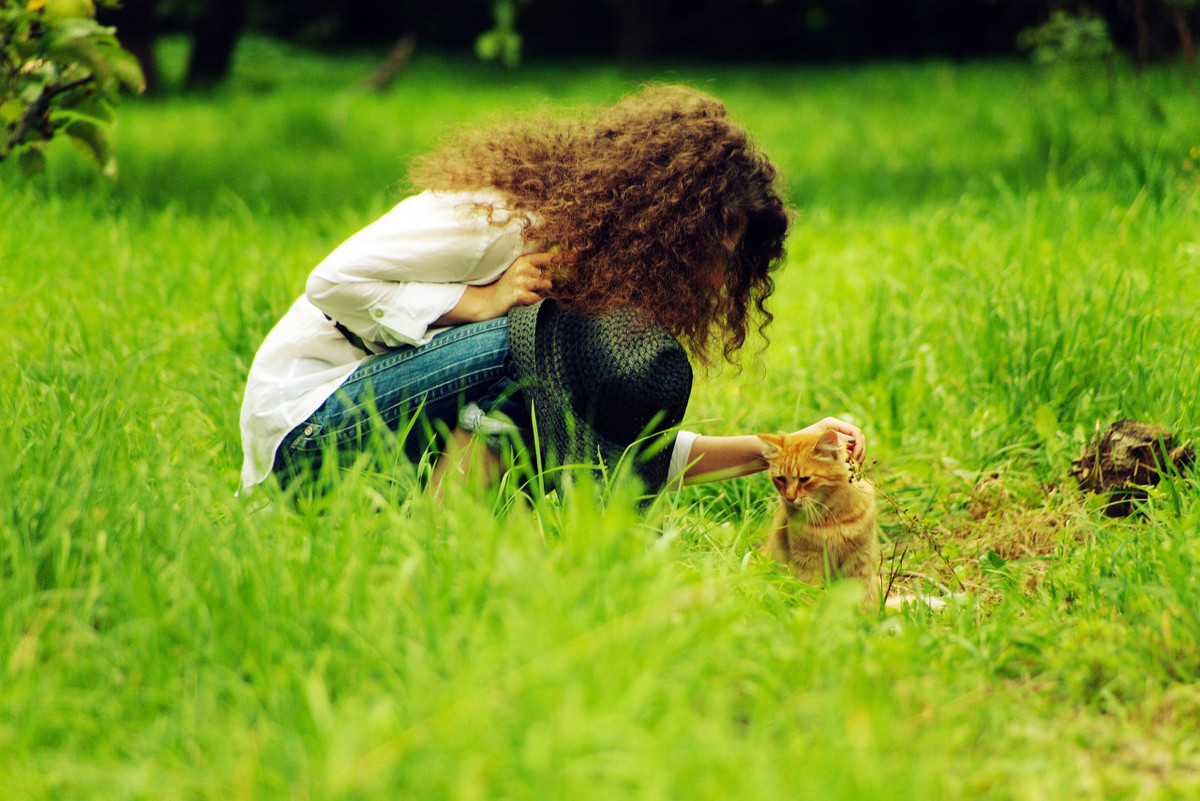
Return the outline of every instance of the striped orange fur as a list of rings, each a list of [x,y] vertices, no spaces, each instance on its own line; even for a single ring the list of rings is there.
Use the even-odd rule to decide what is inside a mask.
[[[780,500],[765,543],[765,551],[774,559],[787,565],[792,574],[805,583],[821,585],[838,578],[860,579],[866,581],[869,605],[878,599],[880,554],[874,488],[851,468],[849,458],[835,431],[820,434],[758,434],[765,444],[763,457],[768,461],[770,477],[779,493]]]

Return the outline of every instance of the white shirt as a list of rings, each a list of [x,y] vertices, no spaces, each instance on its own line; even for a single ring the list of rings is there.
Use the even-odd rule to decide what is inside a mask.
[[[467,285],[486,285],[497,279],[519,255],[530,250],[522,235],[523,219],[505,211],[503,197],[497,192],[452,193],[427,191],[402,201],[384,216],[351,237],[317,266],[307,281],[306,290],[266,337],[250,368],[240,419],[244,459],[241,480],[243,492],[269,476],[278,446],[288,432],[311,415],[371,354],[365,355],[330,324],[326,314],[362,338],[374,354],[399,346],[424,344],[443,328],[431,328],[433,322],[456,306]],[[673,449],[670,477],[682,473],[696,435],[681,431]],[[491,220],[483,203],[492,205]]]

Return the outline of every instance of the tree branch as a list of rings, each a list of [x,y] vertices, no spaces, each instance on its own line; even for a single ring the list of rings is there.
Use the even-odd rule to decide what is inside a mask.
[[[94,80],[94,75],[90,74],[82,78],[59,86],[52,85],[45,87],[37,100],[28,107],[18,122],[13,132],[8,138],[3,151],[0,155],[0,160],[22,143],[26,136],[40,118],[44,116],[49,110],[51,103],[55,97],[80,87]]]

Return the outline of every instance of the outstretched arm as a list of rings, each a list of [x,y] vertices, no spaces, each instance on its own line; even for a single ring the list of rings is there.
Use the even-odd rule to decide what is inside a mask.
[[[694,484],[728,479],[751,474],[765,469],[767,465],[763,457],[763,443],[756,435],[726,436],[702,436],[697,437],[692,446],[689,458],[689,467],[683,472],[683,483]],[[861,463],[866,456],[865,439],[860,428],[830,416],[801,430],[806,433],[816,433],[832,430],[837,432],[855,460]]]

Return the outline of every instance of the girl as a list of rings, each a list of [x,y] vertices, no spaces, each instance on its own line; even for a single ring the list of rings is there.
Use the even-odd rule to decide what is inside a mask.
[[[425,188],[346,241],[315,268],[302,295],[266,338],[251,367],[241,417],[244,452],[243,490],[274,474],[284,481],[318,465],[323,453],[359,449],[375,424],[405,433],[404,450],[414,462],[429,448],[457,453],[473,431],[490,430],[505,415],[520,430],[529,431],[532,398],[539,421],[575,417],[581,422],[558,425],[560,456],[603,461],[650,434],[665,434],[667,446],[637,464],[650,492],[677,480],[698,481],[742,475],[764,469],[761,439],[750,436],[707,436],[675,430],[691,386],[688,356],[702,363],[735,356],[755,317],[764,328],[771,318],[763,305],[774,289],[770,272],[780,263],[789,220],[775,184],[775,170],[717,100],[688,88],[650,87],[585,120],[531,120],[467,134],[416,164],[413,183]],[[610,409],[615,399],[629,400],[647,425],[633,431],[620,414],[602,432],[590,424],[599,409]],[[857,427],[828,417],[805,430],[836,430],[861,462],[866,444]],[[655,343],[649,354],[638,354],[637,343]],[[559,409],[545,399],[561,394]],[[439,470],[455,463],[443,456]]]

